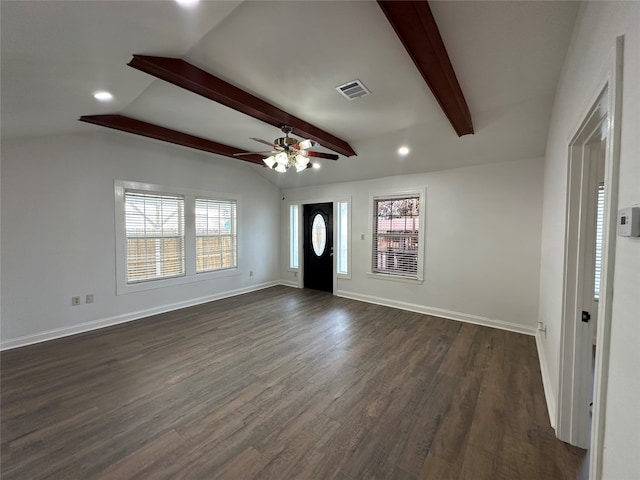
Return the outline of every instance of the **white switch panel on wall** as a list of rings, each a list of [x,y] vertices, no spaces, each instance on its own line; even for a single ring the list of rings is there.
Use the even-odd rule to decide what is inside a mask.
[[[618,211],[617,228],[617,232],[618,236],[630,237],[635,237],[640,236],[640,207],[634,207],[625,208]]]

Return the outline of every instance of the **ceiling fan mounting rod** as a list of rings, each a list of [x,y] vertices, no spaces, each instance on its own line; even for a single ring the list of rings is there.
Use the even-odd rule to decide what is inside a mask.
[[[281,128],[281,130],[287,137],[293,130],[294,129],[290,126],[286,125],[282,125]]]
[[[289,133],[291,133],[293,129],[291,126],[286,125],[282,125],[281,130],[285,135],[285,137],[275,139],[274,144],[279,147],[283,148],[285,151],[289,151],[290,147],[298,143],[296,139],[289,137]]]

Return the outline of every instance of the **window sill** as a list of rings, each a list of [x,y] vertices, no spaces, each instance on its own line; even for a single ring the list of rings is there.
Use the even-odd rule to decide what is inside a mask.
[[[423,283],[423,278],[414,278],[402,277],[393,275],[389,275],[380,273],[375,273],[367,272],[367,277],[374,278],[379,280],[392,281],[401,283],[414,284],[418,285]]]
[[[235,268],[216,271],[206,272],[172,278],[128,284],[122,284],[119,282],[117,286],[117,295],[133,293],[161,288],[187,284],[196,282],[241,275],[241,271]]]

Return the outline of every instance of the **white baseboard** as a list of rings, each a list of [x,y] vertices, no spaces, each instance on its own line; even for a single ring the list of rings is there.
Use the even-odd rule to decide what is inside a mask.
[[[281,281],[277,284],[281,285],[294,288],[301,288],[299,284],[296,282],[285,280]]]
[[[81,323],[76,325],[50,330],[3,341],[0,344],[0,350],[7,350],[55,339],[99,329],[144,318],[150,316],[192,306],[256,291],[282,284],[279,282],[267,282],[261,284],[253,285],[234,290],[214,294],[183,301],[110,317]]]
[[[550,423],[551,427],[556,431],[556,399],[555,390],[550,379],[548,366],[542,345],[542,332],[538,332],[535,336],[537,350],[538,354],[541,373],[544,391]]]
[[[351,292],[340,290],[336,294],[337,296],[361,301],[400,309],[428,315],[436,316],[453,320],[485,326],[528,335],[535,335],[536,330],[535,327],[522,325],[500,320],[496,320],[474,315],[410,303],[384,298]]]

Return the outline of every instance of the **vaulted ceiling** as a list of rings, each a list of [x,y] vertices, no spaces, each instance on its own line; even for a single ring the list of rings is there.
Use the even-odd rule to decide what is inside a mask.
[[[5,1],[0,2],[2,138],[101,131],[103,127],[76,121],[82,116],[115,114],[194,137],[248,151],[263,150],[250,136],[271,140],[282,135],[274,126],[127,65],[138,55],[178,58],[347,143],[357,155],[342,152],[338,161],[320,160],[321,168],[280,174],[258,165],[210,153],[212,162],[238,162],[264,176],[280,187],[303,186],[431,171],[542,156],[544,152],[553,97],[578,7],[578,2],[503,2],[465,1],[429,3],[468,108],[474,134],[459,136],[431,91],[383,8],[375,1],[332,2],[320,1],[202,1],[192,9],[182,8],[172,1]],[[335,88],[354,79],[360,79],[372,94],[349,102]],[[92,93],[102,88],[114,94],[114,100],[104,105],[93,100]],[[336,153],[336,145],[324,141],[323,152]],[[405,158],[396,153],[402,144],[412,150]],[[179,157],[185,147],[169,145]],[[131,134],[105,129],[113,136]]]

